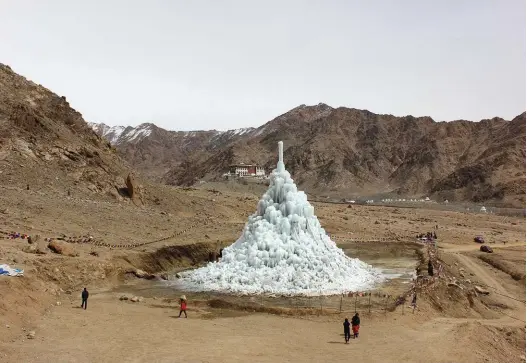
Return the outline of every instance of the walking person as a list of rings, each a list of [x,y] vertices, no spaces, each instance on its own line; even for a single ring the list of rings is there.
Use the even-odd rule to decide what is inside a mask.
[[[359,335],[360,321],[359,314],[357,313],[353,316],[352,321],[352,326],[354,340],[356,337],[357,339]]]
[[[350,325],[351,325],[347,318],[345,318],[345,320],[343,324],[344,328],[344,330],[345,344],[349,344],[349,341],[351,336],[350,329]]]
[[[431,260],[429,260],[428,263],[428,272],[429,276],[434,276],[434,270],[433,265]]]
[[[187,312],[186,314],[187,305],[186,296],[184,295],[180,297],[180,312],[178,318],[180,318],[182,313],[184,313],[186,319],[187,317]]]
[[[81,294],[82,300],[81,308],[87,309],[87,302],[89,295],[89,293],[87,289],[85,287]]]

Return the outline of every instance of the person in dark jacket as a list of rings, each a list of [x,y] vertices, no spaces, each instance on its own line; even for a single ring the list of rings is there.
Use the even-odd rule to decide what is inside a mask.
[[[414,308],[416,307],[417,295],[418,294],[414,292],[411,304]]]
[[[89,295],[89,293],[85,287],[81,294],[82,300],[81,308],[87,309],[87,302]]]
[[[359,314],[357,313],[353,316],[352,321],[352,327],[354,339],[357,338],[358,338],[359,334],[360,322]]]
[[[345,320],[343,324],[344,328],[345,343],[348,344],[351,336],[350,329],[350,323],[348,320],[348,318],[345,318]]]
[[[432,260],[429,260],[428,265],[428,272],[429,276],[434,276],[434,270],[433,265],[431,261]]]

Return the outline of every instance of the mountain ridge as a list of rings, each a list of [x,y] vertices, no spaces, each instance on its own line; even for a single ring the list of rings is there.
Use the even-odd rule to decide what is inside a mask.
[[[256,163],[270,169],[276,164],[276,141],[284,140],[286,165],[301,187],[317,193],[348,195],[390,193],[409,196],[428,195],[451,200],[467,200],[475,202],[492,202],[518,206],[524,202],[525,185],[525,112],[510,121],[497,117],[482,120],[478,122],[462,120],[436,122],[429,116],[414,117],[410,115],[402,117],[343,107],[334,108],[323,103],[312,106],[301,105],[256,128],[249,128],[247,132],[221,131],[190,131],[186,132],[168,131],[156,127],[160,134],[171,135],[162,142],[155,140],[149,135],[134,143],[124,141],[117,146],[129,162],[147,174],[173,185],[191,185],[200,180],[219,180],[230,164],[239,162]]]

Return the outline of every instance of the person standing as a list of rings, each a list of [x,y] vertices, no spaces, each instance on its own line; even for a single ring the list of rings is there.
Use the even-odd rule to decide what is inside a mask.
[[[87,309],[87,302],[89,295],[89,291],[88,293],[87,288],[84,288],[81,295],[82,299],[81,309],[82,308]]]
[[[186,314],[187,304],[186,297],[184,294],[180,299],[180,312],[178,318],[180,318],[182,313],[184,313],[186,319],[187,317],[187,312]]]
[[[358,338],[359,334],[360,322],[359,314],[357,312],[352,319],[352,327],[354,338]]]
[[[434,270],[433,265],[431,260],[429,260],[428,263],[428,272],[429,276],[434,276]]]
[[[348,320],[348,318],[345,318],[345,320],[343,324],[344,328],[344,330],[345,344],[349,344],[350,336],[351,338],[350,327],[350,323]]]

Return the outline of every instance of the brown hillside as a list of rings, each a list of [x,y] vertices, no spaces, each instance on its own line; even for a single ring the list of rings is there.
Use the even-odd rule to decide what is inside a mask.
[[[81,114],[70,107],[65,97],[60,97],[42,86],[36,84],[13,72],[9,66],[0,64],[0,177],[2,184],[17,188],[29,188],[36,190],[47,188],[59,189],[65,194],[69,190],[77,190],[85,193],[110,194],[118,198],[118,189],[125,187],[123,176],[126,177],[127,169],[108,142],[96,135],[83,119]]]
[[[510,121],[497,118],[475,122],[464,121],[436,122],[429,117],[397,117],[390,115],[378,115],[365,110],[342,108],[335,109],[323,104],[315,106],[300,106],[262,126],[257,132],[242,136],[212,153],[204,146],[202,151],[191,155],[178,166],[169,171],[165,178],[169,184],[189,185],[201,179],[214,179],[227,170],[229,164],[236,162],[257,162],[271,169],[276,161],[276,141],[284,140],[286,165],[302,188],[312,193],[325,193],[345,196],[386,193],[394,193],[407,196],[430,194],[438,198],[479,202],[483,201],[521,206],[525,199],[525,113]]]

